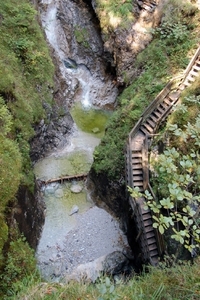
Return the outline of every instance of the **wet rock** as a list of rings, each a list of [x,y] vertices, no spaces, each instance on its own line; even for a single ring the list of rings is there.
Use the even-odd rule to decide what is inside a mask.
[[[83,187],[81,185],[77,184],[73,185],[72,186],[70,189],[72,193],[80,193],[83,189]]]
[[[45,194],[54,194],[56,190],[58,187],[58,185],[56,184],[50,184],[46,186],[45,190]]]
[[[92,129],[92,132],[95,133],[99,133],[100,131],[101,130],[97,127],[96,127]]]
[[[132,269],[131,267],[130,260],[120,251],[115,251],[107,255],[103,264],[103,269],[105,273],[112,276],[120,274],[130,274]]]
[[[71,210],[69,215],[71,216],[79,211],[79,207],[76,205],[74,205]]]
[[[59,189],[55,191],[55,196],[56,198],[60,198],[64,196],[63,190],[61,189]]]
[[[75,69],[77,68],[77,63],[72,59],[68,58],[64,60],[63,61],[66,68]]]

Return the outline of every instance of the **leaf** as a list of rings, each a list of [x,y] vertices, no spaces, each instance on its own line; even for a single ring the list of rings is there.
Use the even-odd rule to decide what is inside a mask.
[[[159,224],[157,223],[153,223],[153,228],[157,228]]]
[[[106,286],[109,287],[110,285],[110,281],[109,277],[106,277],[105,282]]]
[[[158,227],[160,233],[163,234],[164,232],[164,227],[161,225],[159,225],[159,229]]]
[[[110,288],[110,293],[113,293],[115,287],[113,286],[115,285],[111,285]]]
[[[174,204],[175,203],[171,202],[170,198],[165,198],[160,201],[160,202],[165,209],[170,209],[174,208]]]

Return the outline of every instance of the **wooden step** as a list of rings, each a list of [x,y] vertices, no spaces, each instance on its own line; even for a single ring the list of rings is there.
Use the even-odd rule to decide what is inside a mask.
[[[142,164],[142,158],[134,157],[132,157],[132,164]]]
[[[145,202],[147,201],[144,201],[143,205],[141,205],[140,210],[141,208],[141,213],[144,217],[147,213],[151,218],[151,212],[149,208],[147,209],[148,210],[144,209]],[[146,217],[145,216],[145,218],[146,218]]]
[[[143,124],[143,125],[151,135],[154,131],[154,127],[153,129],[151,126],[146,123]]]
[[[133,180],[134,187],[143,187],[143,181],[134,181],[134,177]]]
[[[200,67],[200,60],[197,60],[195,63],[195,67]]]
[[[163,102],[164,103],[160,103],[157,107],[157,109],[159,109],[163,110],[164,113],[168,108],[168,105]]]
[[[153,115],[153,113],[147,118],[150,119],[157,124],[157,123],[159,119],[159,117],[155,115]]]
[[[132,158],[142,158],[142,153],[138,151],[139,152],[132,152]]]
[[[171,106],[173,101],[172,99],[166,97],[163,101],[167,106]]]
[[[154,244],[149,245],[148,249],[149,247],[149,251],[151,251],[156,250],[158,254],[157,245],[156,243]]]
[[[150,255],[151,259],[152,258],[157,256],[158,258],[158,251],[156,248],[155,250],[151,250]]]
[[[194,69],[194,68],[190,71],[190,75],[195,77],[199,76],[198,75],[199,70],[198,69]]]
[[[149,217],[151,218],[144,220],[144,223],[143,221],[145,228],[147,225],[147,227],[151,225],[152,227],[153,224],[151,216]]]
[[[168,98],[169,98],[173,101],[171,102],[177,101],[177,100],[179,97],[180,93],[178,92],[170,92],[172,93],[168,94]]]
[[[143,176],[139,175],[132,174],[134,175],[133,176],[134,181],[142,181],[143,183]]]
[[[136,170],[141,169],[143,173],[142,162],[136,162],[132,160],[132,170]]]
[[[193,71],[197,73],[197,75],[199,71],[200,73],[200,63],[193,66]]]
[[[147,132],[149,131],[142,125],[140,128],[140,129],[144,134],[148,136],[150,133],[151,132]]]
[[[132,171],[134,176],[137,175],[143,175],[143,171],[141,167],[140,169],[133,169]]]
[[[156,266],[158,265],[158,255],[156,256],[150,259],[152,260],[150,261],[151,265]]]
[[[146,233],[147,240],[148,239],[152,237],[155,237],[155,235],[154,231],[153,231]]]
[[[156,111],[155,109],[153,113],[158,116],[159,116],[159,121],[161,119],[164,112],[163,110],[156,108]]]
[[[146,233],[153,232],[154,232],[154,230],[152,226],[147,226],[146,228],[145,226],[145,231]]]
[[[154,129],[156,127],[157,123],[158,122],[155,122],[150,118],[149,117],[146,121],[146,123]]]
[[[188,82],[189,82],[193,83],[195,80],[195,78],[191,76],[190,77],[190,73],[188,77],[187,75],[187,78],[186,78]]]
[[[142,216],[143,221],[147,220],[151,218],[151,214],[147,211],[144,215],[143,213]]]
[[[183,84],[182,84],[177,88],[182,91],[187,87]]]
[[[148,245],[152,245],[152,244],[156,245],[156,241],[155,237],[154,237],[147,239],[147,241]],[[156,247],[157,249],[157,246]]]

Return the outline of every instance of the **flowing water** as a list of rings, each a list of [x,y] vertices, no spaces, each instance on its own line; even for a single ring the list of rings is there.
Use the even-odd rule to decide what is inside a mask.
[[[48,279],[59,278],[78,264],[84,261],[84,257],[90,260],[95,259],[100,255],[105,255],[119,248],[117,240],[121,233],[119,226],[108,213],[99,208],[95,207],[90,198],[90,193],[87,189],[85,181],[74,181],[60,183],[56,182],[47,184],[42,187],[42,191],[46,207],[46,211],[45,222],[37,250],[37,254],[38,266],[43,276]],[[92,96],[95,92],[94,87],[97,83],[87,68],[83,65],[76,66],[75,68],[68,68],[63,64],[63,60],[66,56],[62,49],[64,44],[59,44],[58,34],[61,37],[63,32],[56,17],[57,10],[55,5],[57,1],[43,0],[42,3],[48,5],[42,16],[42,21],[48,41],[54,49],[60,63],[59,67],[64,78],[72,83],[75,81],[79,83],[79,91],[74,98],[74,104],[71,109],[71,114],[75,122],[68,144],[35,164],[34,171],[37,179],[46,181],[64,176],[80,174],[89,172],[93,159],[93,153],[95,148],[104,134],[106,124],[111,112],[105,111],[98,108],[93,105]],[[81,235],[83,239],[80,245],[74,240],[77,234],[72,232],[77,229],[77,225],[80,221],[81,216],[88,212],[89,209],[90,213],[83,218],[80,226],[83,231]],[[76,252],[83,248],[84,242],[88,243],[83,253],[73,262]],[[73,246],[73,250],[69,244],[70,239],[79,247]],[[98,245],[95,243],[95,239],[99,234]],[[91,226],[83,228],[88,224],[93,224]],[[102,236],[101,229],[105,229]],[[89,243],[89,236],[93,238]],[[66,236],[71,233],[71,238]],[[68,250],[66,254],[66,247]]]

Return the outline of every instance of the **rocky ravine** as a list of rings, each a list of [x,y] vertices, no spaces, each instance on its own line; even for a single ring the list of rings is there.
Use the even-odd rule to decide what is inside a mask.
[[[96,2],[96,0],[92,0],[92,5],[100,21],[100,25],[102,29],[102,36],[104,43],[104,52],[109,53],[109,57],[113,57],[113,64],[116,70],[116,78],[119,85],[124,85],[124,83],[128,84],[137,74],[134,73],[134,62],[137,54],[142,51],[151,40],[152,36],[149,30],[157,26],[160,22],[162,14],[162,8],[166,0],[149,0],[141,1],[139,0],[133,1],[132,21],[127,22],[126,26],[120,26],[120,21],[118,22],[113,20],[109,12],[105,17],[105,11],[100,10]],[[104,22],[104,18],[108,18],[108,24],[106,30],[103,24]]]

